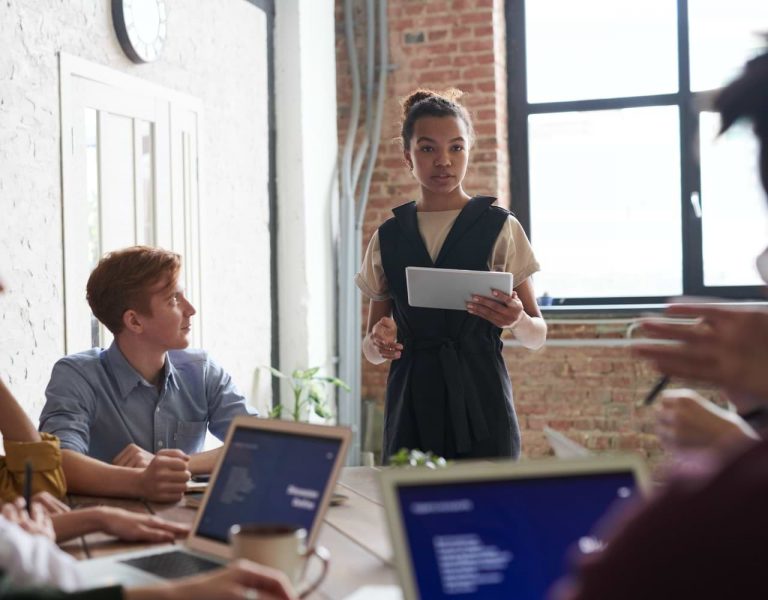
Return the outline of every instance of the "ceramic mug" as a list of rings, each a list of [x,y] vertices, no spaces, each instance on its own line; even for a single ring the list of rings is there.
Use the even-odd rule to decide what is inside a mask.
[[[281,571],[286,574],[296,588],[299,598],[304,598],[316,589],[324,579],[328,571],[329,553],[324,547],[306,548],[307,530],[297,525],[265,524],[252,523],[254,524],[237,524],[232,526],[229,533],[233,558],[243,558]],[[313,581],[307,582],[303,581],[306,571],[307,561],[314,555],[322,562],[321,573]]]

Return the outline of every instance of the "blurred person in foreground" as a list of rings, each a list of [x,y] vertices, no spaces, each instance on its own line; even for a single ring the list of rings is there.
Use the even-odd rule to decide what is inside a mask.
[[[576,556],[577,567],[572,576],[557,583],[551,596],[558,599],[623,598],[765,598],[764,556],[768,546],[768,440],[755,441],[751,435],[736,435],[727,445],[729,451],[721,467],[705,479],[682,479],[671,482],[663,492],[632,514],[610,516],[602,525],[606,546],[602,551]],[[702,327],[653,322],[644,325],[649,336],[678,341],[673,345],[648,345],[638,348],[638,355],[651,360],[664,374],[718,385],[728,391],[741,414],[761,413],[768,400],[768,312],[762,309],[721,307],[708,305],[672,305],[666,313],[670,316],[700,319]],[[760,173],[763,186],[768,193],[768,51],[749,62],[741,76],[722,91],[715,103],[722,116],[722,132],[742,118],[751,120],[760,144]],[[757,261],[763,279],[768,280],[768,256],[764,252]],[[678,392],[676,403],[684,396],[698,400],[691,392]],[[675,399],[667,393],[668,404]]]

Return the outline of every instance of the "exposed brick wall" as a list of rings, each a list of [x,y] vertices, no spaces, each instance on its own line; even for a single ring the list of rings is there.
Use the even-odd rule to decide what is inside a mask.
[[[390,58],[395,67],[390,75],[383,129],[384,141],[376,165],[364,227],[364,245],[378,225],[391,215],[390,209],[413,198],[418,190],[404,165],[399,144],[385,142],[397,137],[400,115],[397,100],[416,87],[442,88],[457,87],[468,93],[463,100],[474,118],[478,136],[465,186],[467,192],[496,194],[503,205],[509,205],[506,97],[506,66],[503,0],[389,0]],[[513,384],[516,407],[523,432],[523,453],[529,457],[551,454],[541,429],[546,423],[596,450],[633,450],[657,460],[661,452],[653,428],[652,411],[635,406],[655,381],[656,374],[646,365],[631,356],[628,348],[608,341],[601,347],[598,340],[617,340],[625,335],[627,322],[618,321],[614,324],[550,324],[550,340],[582,340],[583,345],[560,346],[556,341],[535,354],[513,344],[504,353]],[[341,140],[347,131],[350,99],[350,83],[343,29],[342,3],[337,0],[338,98]],[[363,360],[362,397],[383,403],[388,364],[375,367]]]

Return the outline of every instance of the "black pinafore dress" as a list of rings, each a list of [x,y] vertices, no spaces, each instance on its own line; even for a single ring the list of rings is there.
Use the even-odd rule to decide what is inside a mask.
[[[393,210],[394,216],[379,227],[379,237],[383,268],[393,300],[393,317],[398,327],[398,340],[404,347],[400,359],[392,361],[387,384],[383,453],[385,461],[402,447],[430,451],[447,458],[519,457],[520,433],[513,405],[511,384],[502,355],[501,329],[489,322],[465,311],[417,308],[408,305],[405,272],[407,266],[431,267],[487,271],[489,257],[499,233],[509,215],[508,211],[493,205],[494,197],[474,197],[462,209],[433,264],[418,228],[415,202],[407,203]]]

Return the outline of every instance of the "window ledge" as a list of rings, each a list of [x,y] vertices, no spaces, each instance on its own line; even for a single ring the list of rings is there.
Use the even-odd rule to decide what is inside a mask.
[[[612,318],[623,319],[641,317],[649,314],[662,312],[671,304],[648,304],[582,305],[540,306],[542,313],[546,320],[559,320],[560,318],[587,319],[595,318],[608,319]],[[768,308],[768,301],[709,301],[705,303],[724,306],[755,307]]]

